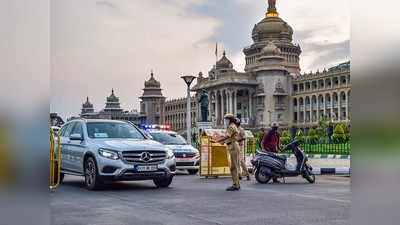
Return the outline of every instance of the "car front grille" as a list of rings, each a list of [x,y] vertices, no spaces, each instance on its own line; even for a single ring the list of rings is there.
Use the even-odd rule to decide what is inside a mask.
[[[161,162],[165,160],[167,155],[165,151],[150,151],[152,150],[147,151],[143,150],[144,151],[126,151],[122,153],[122,156],[123,160],[129,163],[157,163]]]
[[[176,158],[193,158],[196,154],[192,152],[175,152],[174,154]]]

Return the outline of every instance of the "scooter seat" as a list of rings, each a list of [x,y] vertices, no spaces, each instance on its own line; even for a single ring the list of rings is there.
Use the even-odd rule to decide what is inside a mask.
[[[271,152],[259,152],[259,154],[271,157],[282,161],[285,162],[287,161],[287,157],[283,155],[284,156],[281,156]]]

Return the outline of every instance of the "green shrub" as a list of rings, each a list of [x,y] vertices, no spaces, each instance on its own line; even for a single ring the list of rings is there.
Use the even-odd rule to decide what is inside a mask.
[[[295,139],[300,143],[304,143],[305,139],[304,135],[301,129],[299,129],[296,134],[296,135]]]
[[[319,136],[316,130],[312,128],[308,131],[308,133],[306,141],[307,139],[307,143],[313,144],[317,144],[319,141]]]
[[[332,138],[334,143],[345,143],[347,138],[345,132],[345,131],[342,124],[337,124],[334,129],[333,135]]]
[[[286,130],[282,132],[280,139],[280,141],[282,145],[286,145],[290,143],[291,140],[289,132]]]

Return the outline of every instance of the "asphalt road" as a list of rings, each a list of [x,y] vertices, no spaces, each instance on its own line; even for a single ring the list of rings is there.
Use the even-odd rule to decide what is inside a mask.
[[[316,184],[309,184],[301,178],[288,178],[285,184],[269,184],[265,185],[257,184],[255,180],[242,182],[242,189],[238,192],[226,192],[225,189],[231,182],[230,178],[206,179],[197,176],[177,175],[169,189],[156,189],[151,181],[129,182],[116,183],[101,191],[91,192],[83,188],[83,178],[70,176],[66,176],[64,183],[51,196],[51,205],[52,225],[220,225],[311,225],[329,225],[350,224],[350,177],[318,176]]]

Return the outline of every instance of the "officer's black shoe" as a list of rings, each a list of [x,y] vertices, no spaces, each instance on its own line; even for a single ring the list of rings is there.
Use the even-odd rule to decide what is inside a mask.
[[[247,181],[250,181],[251,179],[249,175],[247,177]]]
[[[236,191],[240,190],[240,187],[232,186],[229,187],[225,190],[228,191]]]
[[[239,180],[242,180],[242,176],[239,176]]]

